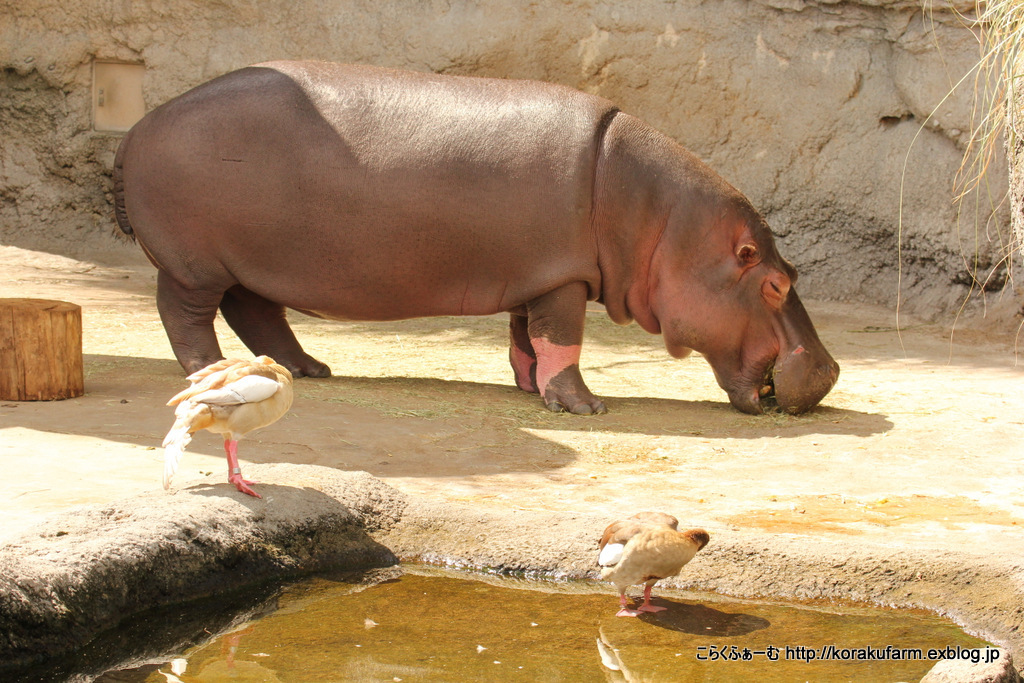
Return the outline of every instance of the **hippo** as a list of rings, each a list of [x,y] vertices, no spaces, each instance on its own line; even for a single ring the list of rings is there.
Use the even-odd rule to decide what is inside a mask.
[[[580,414],[603,413],[606,406],[586,387],[579,368],[586,304],[596,300],[619,325],[635,321],[647,332],[663,335],[669,355],[682,359],[695,350],[707,359],[733,407],[757,415],[771,402],[794,415],[816,406],[837,381],[838,365],[824,348],[795,290],[796,270],[778,254],[769,225],[742,194],[681,145],[602,98],[544,82],[442,75],[366,66],[304,61],[275,61],[250,66],[213,79],[153,109],[123,137],[113,166],[115,215],[120,230],[135,239],[158,270],[157,307],[176,358],[188,374],[223,358],[213,326],[217,310],[253,354],[270,356],[298,377],[329,377],[329,367],[304,352],[286,320],[286,309],[335,320],[386,321],[417,317],[510,314],[510,360],[518,388],[539,394],[549,409]]]

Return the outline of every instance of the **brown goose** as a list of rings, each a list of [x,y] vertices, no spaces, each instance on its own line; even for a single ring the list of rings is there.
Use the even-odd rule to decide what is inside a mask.
[[[599,564],[602,578],[615,584],[619,591],[621,608],[617,616],[636,616],[643,612],[658,612],[666,608],[650,605],[651,587],[660,579],[676,575],[709,541],[709,535],[702,529],[692,529],[681,532],[677,530],[678,520],[670,515],[657,512],[640,512],[627,519],[614,522],[606,528],[600,542]],[[634,610],[627,607],[626,588],[641,583],[645,583],[643,604]]]
[[[237,455],[237,442],[247,433],[271,424],[281,418],[289,409],[293,397],[291,372],[266,356],[260,356],[252,360],[226,359],[210,365],[188,376],[193,385],[173,397],[167,405],[176,406],[174,423],[162,444],[165,449],[165,466],[163,484],[166,490],[193,433],[203,429],[223,435],[229,470],[228,480],[241,492],[257,497],[262,497],[249,486],[254,483],[242,478]]]

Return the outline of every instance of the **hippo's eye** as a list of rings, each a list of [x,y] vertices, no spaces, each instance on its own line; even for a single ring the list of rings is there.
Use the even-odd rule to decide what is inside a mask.
[[[756,263],[759,259],[759,253],[757,247],[752,244],[743,244],[737,251],[737,257],[742,263],[748,265]]]

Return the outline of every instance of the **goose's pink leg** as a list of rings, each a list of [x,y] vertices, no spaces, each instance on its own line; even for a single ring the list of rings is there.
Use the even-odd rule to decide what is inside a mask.
[[[628,601],[624,592],[620,594],[620,603],[621,609],[617,612],[616,616],[625,617],[635,617],[641,613],[636,610],[630,609],[627,607]]]
[[[642,605],[636,610],[639,612],[658,612],[666,610],[667,608],[659,606],[655,606],[650,604],[652,585],[645,585],[644,594],[644,600]]]
[[[237,453],[237,440],[226,439],[224,443],[229,469],[228,481],[236,486],[238,491],[258,498],[262,498],[262,496],[249,487],[256,482],[246,480],[242,478]]]

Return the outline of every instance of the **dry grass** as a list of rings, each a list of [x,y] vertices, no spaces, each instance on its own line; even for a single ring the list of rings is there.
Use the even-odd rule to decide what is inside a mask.
[[[1011,114],[1021,76],[1021,53],[1024,34],[1024,0],[978,0],[973,18],[962,15],[966,24],[974,29],[979,40],[980,55],[976,70],[964,77],[965,81],[973,75],[975,102],[972,119],[972,132],[959,176],[960,197],[980,185],[996,155],[1004,153],[999,139],[1005,135],[1007,143],[1011,145],[1020,138],[1020,132]]]
[[[1024,0],[977,0],[973,16],[959,15],[979,39],[979,58],[975,69],[963,77],[962,82],[972,83],[974,96],[970,133],[962,164],[955,180],[956,198],[961,202],[973,192],[976,204],[986,200],[993,207],[1006,200],[1006,187],[993,188],[988,182],[988,171],[999,157],[1014,149],[1021,139],[1020,123],[1014,117],[1022,66],[1021,53],[1024,36]],[[1008,270],[1012,271],[1012,255],[1020,249],[1022,234],[1015,237],[998,235]],[[973,264],[968,263],[976,284],[984,288],[1000,264],[994,265],[987,277],[979,278],[976,258]],[[973,213],[977,216],[979,207],[975,206]]]
[[[999,207],[1010,196],[1006,186],[992,187],[988,172],[1000,155],[1006,156],[1022,138],[1013,115],[1022,69],[1021,52],[1024,35],[1024,0],[976,0],[969,14],[947,6],[978,39],[979,57],[974,67],[956,82],[923,122],[911,143],[911,148],[943,105],[959,90],[965,87],[973,87],[973,102],[969,132],[961,165],[953,181],[954,200],[958,205],[956,228],[966,271],[970,276],[970,287],[957,314],[957,321],[974,295],[988,291],[1005,265],[1008,281],[1013,282],[1013,256],[1024,251],[1024,225],[1015,226],[1019,234],[1004,235],[997,217]],[[908,149],[901,177],[898,235],[897,242],[898,292],[902,292],[903,274],[903,209],[904,187],[910,153]],[[1001,259],[996,263],[983,263],[979,247],[983,234],[1000,245]],[[960,223],[965,218],[971,227],[974,248],[963,247],[964,233]],[[923,7],[927,15],[936,4],[932,0],[924,0]],[[900,321],[901,297],[897,295],[896,316]],[[1014,172],[1010,158],[1011,179]]]

